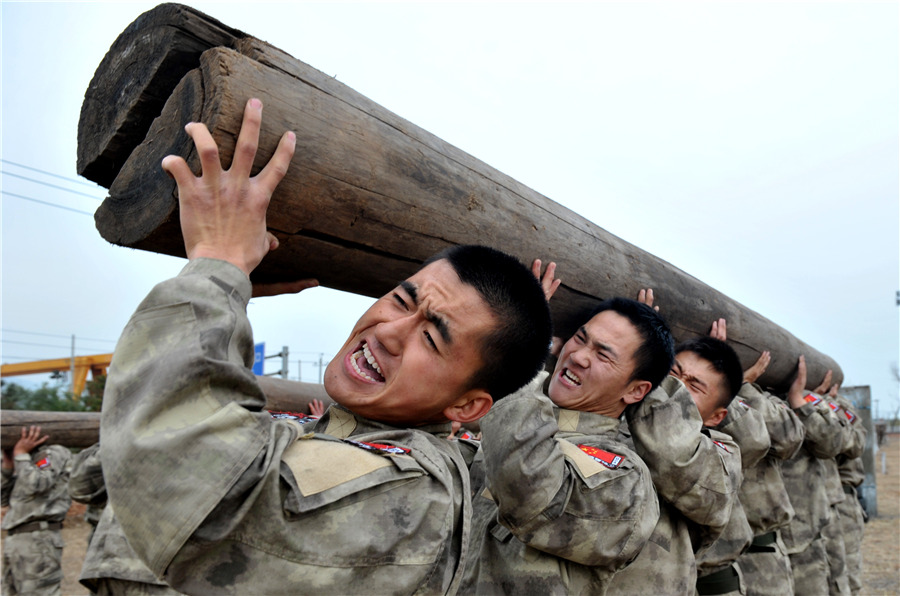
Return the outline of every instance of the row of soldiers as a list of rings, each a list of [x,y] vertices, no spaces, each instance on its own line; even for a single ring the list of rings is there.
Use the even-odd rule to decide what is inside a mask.
[[[837,499],[822,460],[838,456],[823,444],[854,425],[822,395],[806,392],[805,361],[784,401],[745,381],[720,319],[710,335],[676,345],[650,294],[605,300],[563,344],[545,372],[552,332],[548,302],[559,285],[554,265],[527,267],[503,252],[482,246],[455,246],[437,254],[364,313],[325,372],[325,389],[335,403],[321,417],[273,416],[265,410],[265,398],[251,372],[253,337],[246,309],[251,297],[310,287],[308,280],[271,287],[251,284],[249,274],[279,241],[265,229],[267,200],[291,162],[296,138],[286,132],[266,167],[251,178],[263,107],[252,98],[247,104],[233,164],[224,171],[214,142],[203,124],[188,124],[204,173],[197,177],[180,158],[167,157],[162,164],[178,183],[182,234],[189,263],[177,277],[157,285],[136,310],[118,342],[106,386],[98,463],[108,496],[81,577],[99,593],[415,594],[576,593],[644,594],[811,593],[803,560],[825,567],[825,592],[847,590],[830,531]],[[483,440],[447,440],[453,426],[479,421]],[[746,379],[755,380],[766,366],[763,356]],[[802,491],[789,484],[791,471],[802,479]],[[130,575],[137,561],[144,576]]]

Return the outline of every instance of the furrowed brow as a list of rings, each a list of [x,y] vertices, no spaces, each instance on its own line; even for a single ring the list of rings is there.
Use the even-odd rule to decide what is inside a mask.
[[[400,287],[404,289],[408,293],[415,304],[418,304],[417,286],[408,280],[404,280],[399,283]]]
[[[607,353],[611,356],[613,360],[617,359],[618,355],[612,347],[597,340],[589,337],[591,344],[597,349],[603,351]]]
[[[435,326],[445,343],[451,345],[453,341],[446,320],[436,313],[429,310],[425,314],[425,318]],[[399,284],[402,289],[407,292],[415,304],[419,305],[418,289],[416,285],[406,279]]]
[[[426,319],[434,325],[443,339],[448,345],[452,345],[453,340],[445,319],[436,313],[427,310],[425,314]]]

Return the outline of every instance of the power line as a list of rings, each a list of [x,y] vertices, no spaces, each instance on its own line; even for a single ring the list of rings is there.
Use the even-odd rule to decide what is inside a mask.
[[[56,204],[9,192],[5,190],[1,190],[2,194],[4,195],[29,201],[44,205],[61,209],[89,216],[93,216],[93,213],[63,206]]]
[[[99,186],[95,183],[82,180],[68,177],[56,174],[43,170],[22,164],[17,163],[6,159],[0,159],[1,162],[28,170],[40,173],[49,176],[82,185],[94,188]]]
[[[24,180],[45,186],[51,188],[90,198],[95,200],[102,201],[103,199],[94,195],[77,191],[31,178],[10,172],[4,170],[0,172],[4,175],[15,177]]]
[[[5,344],[7,343],[19,345],[24,345],[42,347],[56,348],[61,349],[69,349],[71,346],[65,346],[46,344],[37,343],[12,340],[8,340],[4,338],[1,342]]]
[[[29,335],[36,335],[41,336],[63,338],[67,339],[71,338],[71,334],[68,335],[64,334],[56,334],[37,332],[6,328],[2,328],[0,331],[7,333],[19,333]],[[110,343],[116,343],[116,340],[92,338],[81,337],[76,335],[76,339],[79,340],[96,341]]]

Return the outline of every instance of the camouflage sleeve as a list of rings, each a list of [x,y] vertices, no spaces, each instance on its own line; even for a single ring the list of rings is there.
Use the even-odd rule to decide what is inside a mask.
[[[766,456],[770,448],[770,441],[764,418],[760,413],[739,399],[735,399],[728,405],[726,417],[716,429],[730,436],[740,448],[742,469],[747,469],[755,465]]]
[[[2,483],[0,483],[0,506],[7,507],[10,503],[9,499],[15,484],[15,480],[14,469],[1,468],[0,471],[0,477],[2,477]]]
[[[40,449],[35,455],[19,455],[14,458],[16,479],[12,494],[14,498],[21,500],[27,500],[49,494],[57,485],[61,481],[66,481],[71,468],[71,453],[65,448],[59,445],[51,445]]]
[[[100,458],[100,447],[98,443],[84,449],[73,457],[72,464],[72,469],[69,479],[68,490],[72,499],[78,502],[91,505],[100,505],[105,503],[107,499],[106,490]]]
[[[728,436],[714,431],[704,434],[700,414],[688,391],[678,379],[669,376],[658,387],[637,404],[625,410],[636,452],[648,465],[658,493],[688,518],[701,525],[708,526],[710,538],[714,538],[728,523],[742,477],[740,466],[740,450]]]
[[[851,404],[845,399],[838,396],[836,402],[837,407],[836,414],[842,425],[842,446],[839,455],[847,459],[854,459],[860,457],[864,450],[866,438],[866,431],[864,426],[860,422],[858,417],[853,413]]]
[[[251,282],[241,270],[223,261],[201,258],[188,263],[177,277],[157,285],[139,306],[127,324],[117,344],[108,374],[103,407],[101,452],[109,498],[131,546],[156,574],[161,574],[182,546],[240,478],[250,483],[244,474],[276,437],[270,436],[271,416],[263,410],[266,401],[250,368],[253,362],[253,340],[246,309],[251,293]],[[263,475],[266,471],[258,465],[249,473]],[[291,429],[287,423],[276,428]]]
[[[770,453],[778,459],[787,460],[794,456],[801,447],[805,437],[805,427],[798,417],[790,408],[784,400],[763,390],[756,384],[744,383],[737,396],[746,401],[751,407],[760,412],[765,420],[766,426],[770,439]]]
[[[814,457],[821,459],[830,459],[835,457],[840,453],[843,442],[842,426],[838,418],[827,404],[819,397],[811,393],[806,396],[807,403],[794,410],[806,429],[805,444]]]
[[[589,459],[575,444],[555,438],[559,429],[549,400],[541,392],[542,373],[531,384],[498,402],[480,422],[483,433],[482,448],[491,496],[497,502],[499,521],[523,542],[534,548],[577,563],[613,570],[621,568],[638,554],[653,531],[659,516],[658,502],[647,467],[630,450],[625,456],[626,462],[611,470],[591,460],[581,467],[577,462],[579,455]],[[585,435],[585,442],[596,441],[599,437]],[[618,428],[618,421],[611,421],[611,428]]]

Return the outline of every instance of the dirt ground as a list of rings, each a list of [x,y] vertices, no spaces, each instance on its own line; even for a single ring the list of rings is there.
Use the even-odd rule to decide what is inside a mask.
[[[900,594],[900,434],[889,435],[882,449],[885,454],[887,474],[881,473],[881,454],[877,458],[876,473],[878,508],[879,516],[866,524],[863,544],[864,584],[862,594],[868,596]],[[66,596],[82,596],[90,593],[77,582],[83,560],[89,528],[83,517],[85,506],[75,503],[70,510],[63,531],[64,544],[63,565],[65,576],[62,586],[62,594]]]

